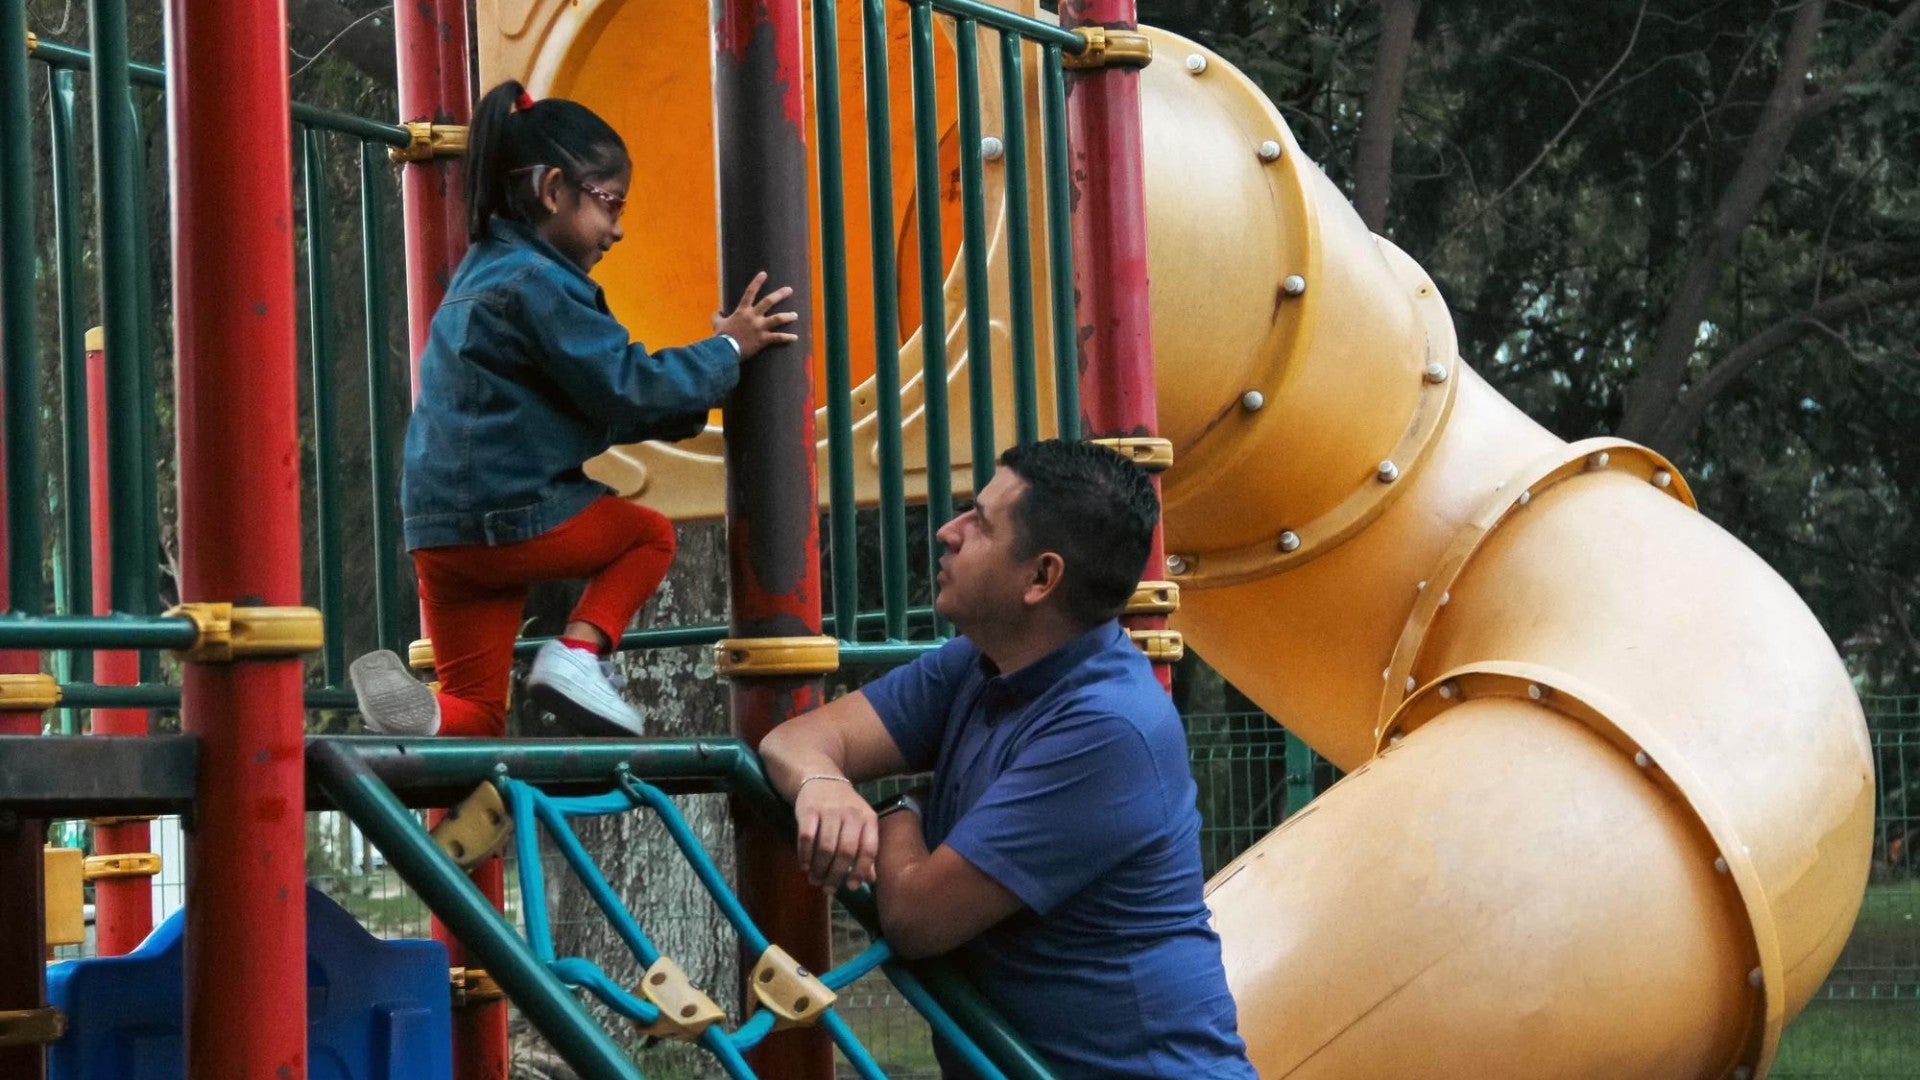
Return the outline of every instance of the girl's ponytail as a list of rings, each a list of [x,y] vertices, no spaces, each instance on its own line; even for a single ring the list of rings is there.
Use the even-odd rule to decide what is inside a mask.
[[[575,182],[605,180],[629,167],[626,147],[617,133],[590,109],[576,102],[555,98],[532,102],[521,82],[509,80],[492,87],[476,104],[470,128],[466,178],[469,242],[476,243],[487,238],[489,220],[496,215],[533,224],[541,215],[533,176],[520,172],[537,165],[556,168]]]
[[[474,108],[470,130],[465,187],[468,210],[469,243],[477,243],[487,237],[489,220],[496,214],[511,216],[508,191],[514,155],[509,144],[509,124],[518,101],[525,92],[521,83],[509,80],[494,87],[483,96]]]

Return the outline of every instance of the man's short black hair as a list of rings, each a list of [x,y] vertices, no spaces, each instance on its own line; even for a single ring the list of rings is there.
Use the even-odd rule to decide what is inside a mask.
[[[1061,590],[1070,615],[1088,627],[1120,614],[1141,579],[1161,506],[1146,471],[1114,452],[1095,443],[1053,439],[1016,446],[1002,453],[997,463],[1018,475],[1028,486],[1013,508],[1016,556],[1025,560],[1047,550],[1059,554],[1066,565]]]

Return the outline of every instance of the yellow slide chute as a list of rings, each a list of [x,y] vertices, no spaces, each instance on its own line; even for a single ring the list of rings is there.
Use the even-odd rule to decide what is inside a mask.
[[[1169,576],[1183,587],[1175,626],[1213,666],[1349,775],[1224,870],[1208,886],[1246,1036],[1263,1077],[1650,1078],[1684,1080],[1763,1075],[1783,1027],[1815,993],[1845,942],[1866,883],[1873,812],[1871,757],[1861,708],[1834,648],[1799,597],[1757,557],[1694,509],[1684,480],[1654,453],[1614,439],[1567,444],[1526,419],[1460,360],[1446,303],[1413,260],[1368,232],[1253,84],[1214,53],[1152,30],[1155,62],[1141,73],[1153,318],[1162,434],[1174,442],[1177,463],[1164,477]],[[480,0],[483,78],[526,77],[536,93],[580,97],[626,132],[637,157],[634,220],[603,272],[613,306],[643,338],[668,343],[701,335],[715,294],[712,121],[705,7],[637,0]],[[680,517],[720,513],[720,435],[715,429],[688,445],[626,448],[595,467],[616,487]],[[894,172],[909,470],[918,468],[920,358],[903,18],[894,29]],[[864,130],[856,63],[843,76],[857,381],[872,367],[857,345],[874,299],[865,284]],[[950,345],[955,489],[967,486],[966,354],[955,235],[948,237],[948,308],[933,325]],[[861,492],[872,498],[873,386],[856,389]],[[993,212],[994,311],[1006,312],[1005,234]],[[1005,327],[996,324],[996,385],[1008,386]],[[958,227],[957,191],[942,190],[944,221]],[[858,27],[848,22],[841,53],[859,57]],[[986,101],[985,134],[998,135],[998,99]],[[1005,198],[990,167],[990,206]],[[961,151],[949,123],[942,154]]]

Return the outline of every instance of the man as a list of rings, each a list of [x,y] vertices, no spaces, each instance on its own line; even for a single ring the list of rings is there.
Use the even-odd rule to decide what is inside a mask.
[[[800,857],[817,887],[874,883],[884,936],[909,959],[946,953],[1063,1077],[1252,1078],[1204,899],[1195,792],[1179,718],[1144,658],[1115,620],[1140,579],[1159,505],[1147,478],[1137,467],[1098,445],[1054,440],[1009,449],[974,506],[943,526],[937,610],[964,635],[858,691],[775,728],[760,747],[772,781],[796,805]],[[869,808],[852,781],[931,768],[932,791]],[[966,1075],[942,1049],[946,1075]]]

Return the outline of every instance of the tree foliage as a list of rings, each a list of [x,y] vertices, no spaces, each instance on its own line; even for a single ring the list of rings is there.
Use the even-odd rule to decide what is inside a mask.
[[[1534,417],[1564,437],[1619,433],[1675,457],[1694,481],[1704,509],[1781,569],[1808,598],[1866,685],[1911,684],[1920,664],[1920,546],[1913,511],[1920,464],[1911,433],[1920,425],[1920,195],[1920,2],[1605,0],[1572,6],[1493,1],[1437,5],[1408,0],[1169,0],[1143,4],[1142,18],[1199,38],[1248,71],[1277,102],[1307,150],[1367,206],[1384,206],[1384,233],[1423,262],[1450,300],[1464,356]],[[1380,129],[1392,130],[1390,153],[1378,152]],[[1412,20],[1410,47],[1393,32]]]

